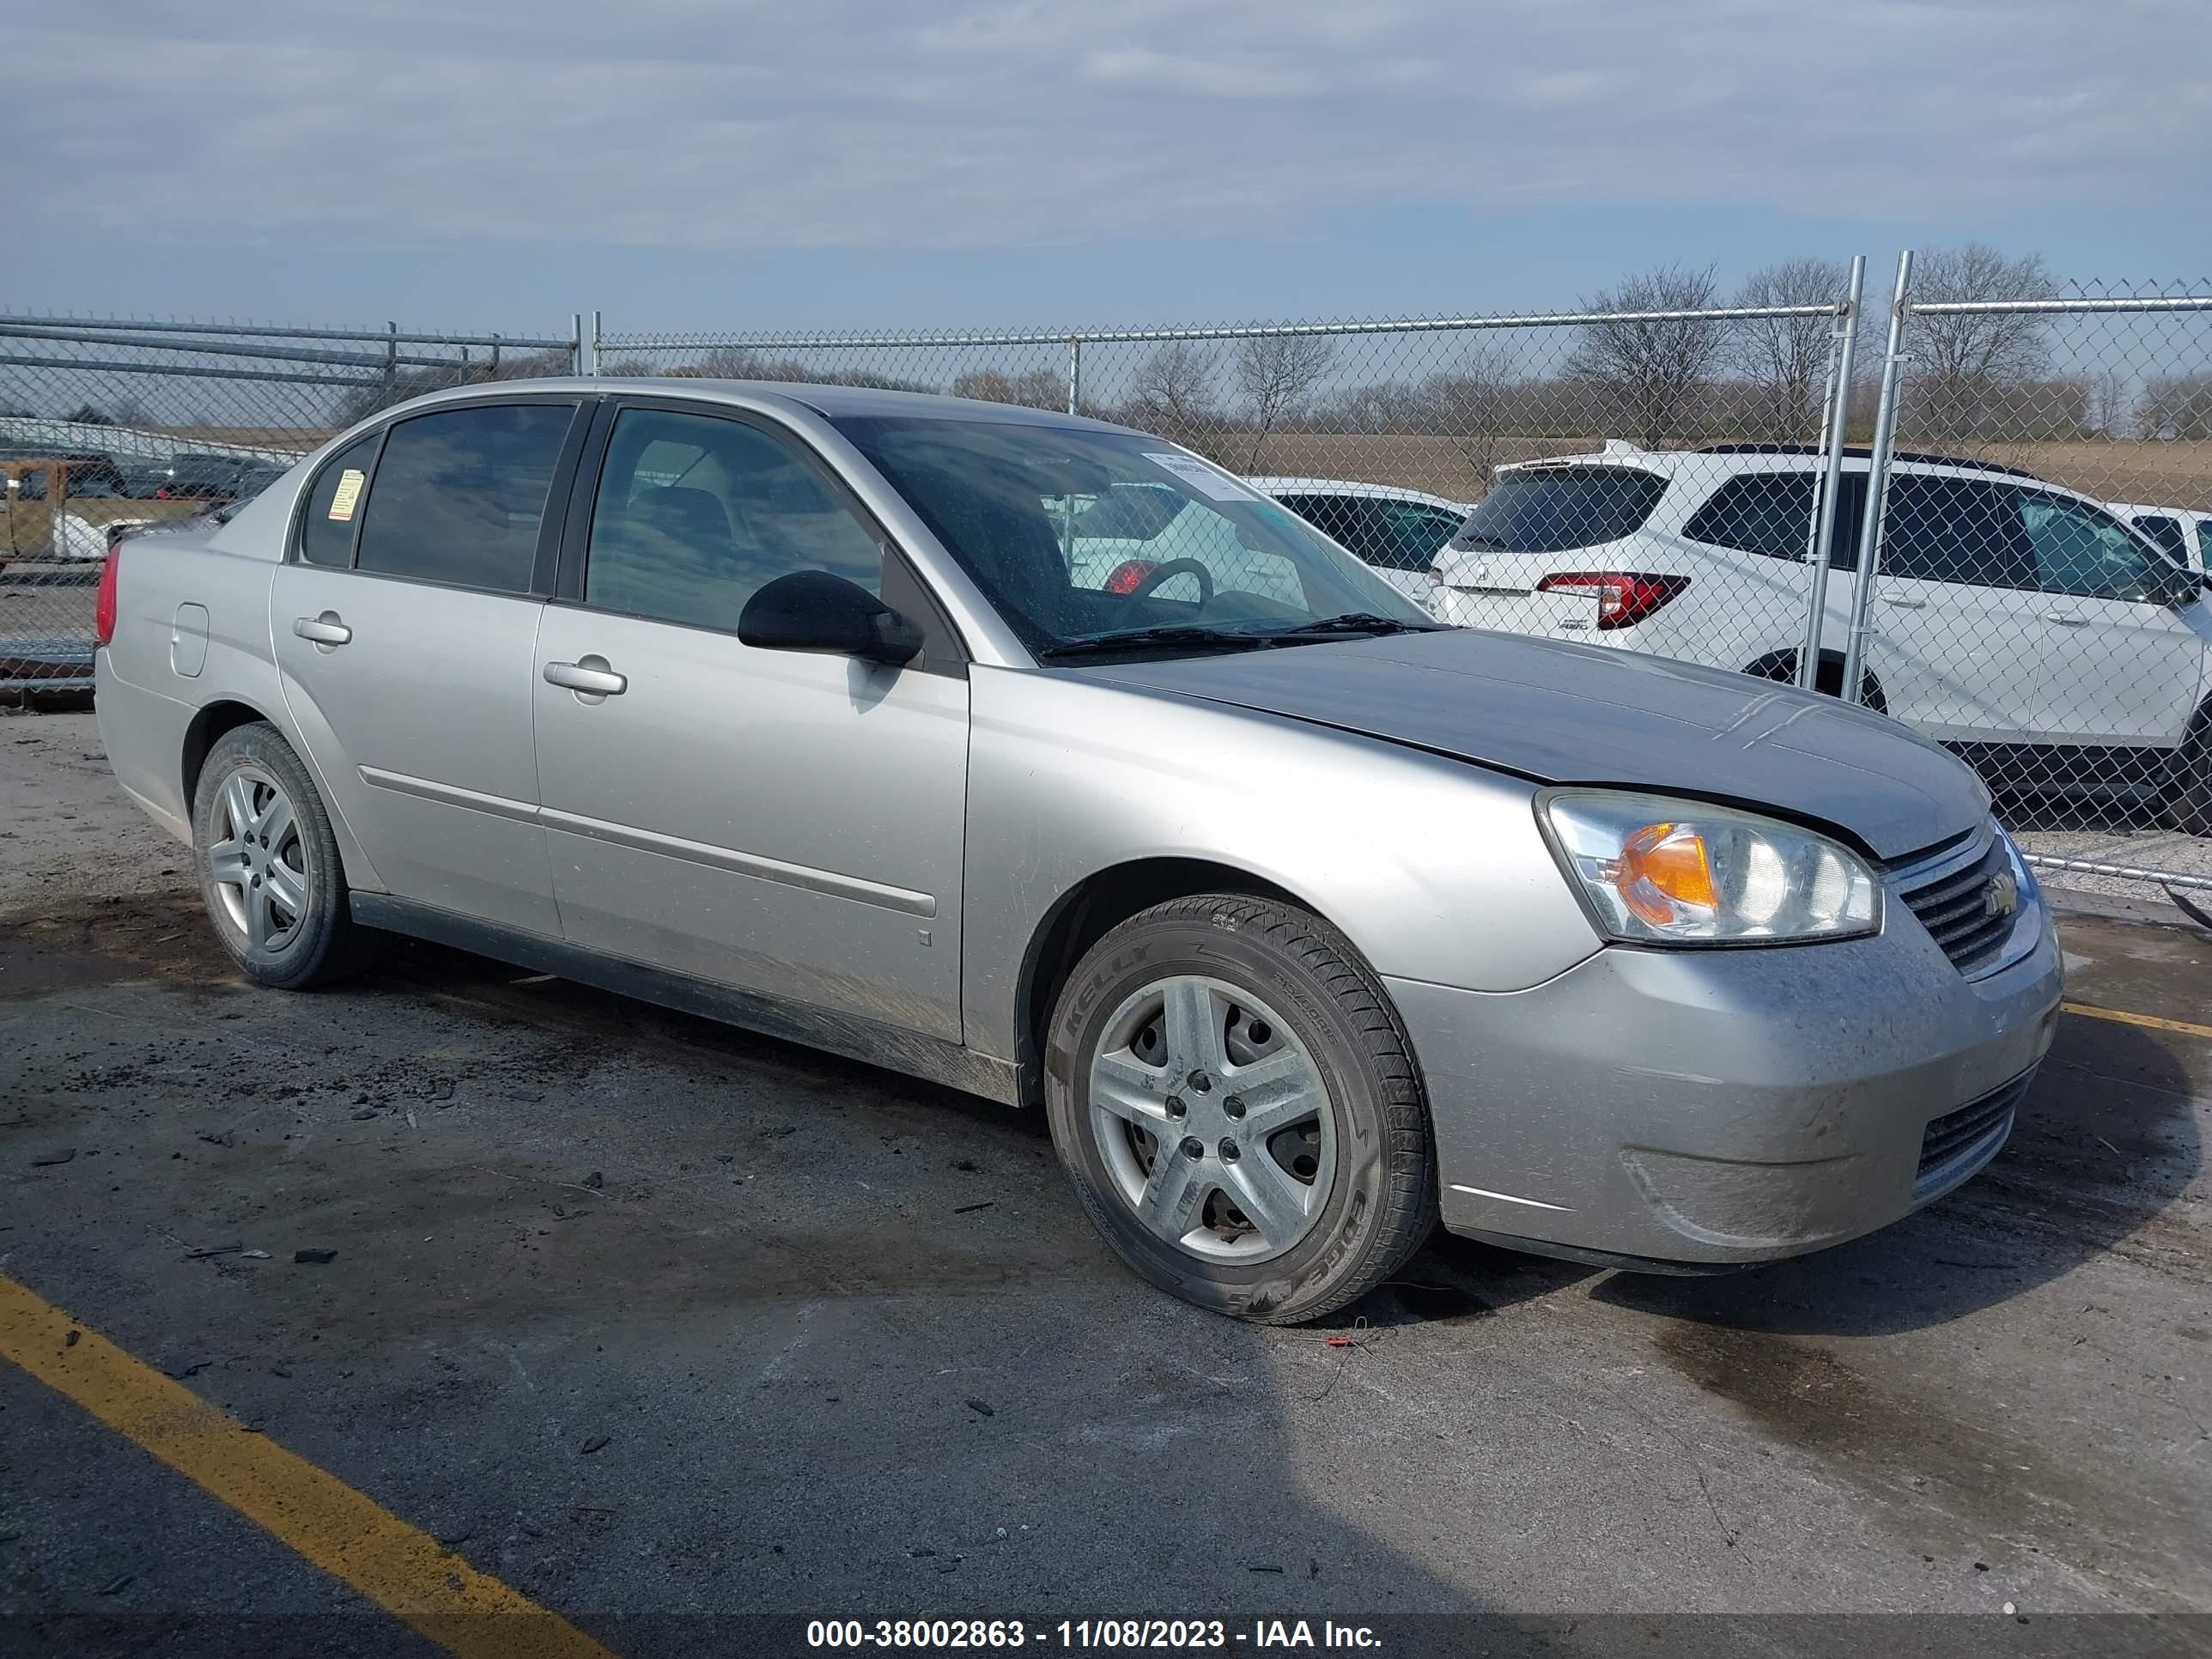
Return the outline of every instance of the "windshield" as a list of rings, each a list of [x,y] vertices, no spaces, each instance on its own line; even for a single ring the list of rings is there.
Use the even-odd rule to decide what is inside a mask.
[[[1043,657],[1106,648],[1125,638],[1130,649],[1185,653],[1268,642],[1325,624],[1316,638],[1434,625],[1427,616],[1284,507],[1207,463],[1154,437],[1052,425],[906,417],[848,416],[836,423],[918,513],[1031,652]]]
[[[1520,553],[1542,553],[1596,546],[1626,537],[1642,526],[1666,489],[1666,479],[1650,473],[1620,466],[1554,467],[1506,475],[1471,512],[1453,540],[1452,546]]]

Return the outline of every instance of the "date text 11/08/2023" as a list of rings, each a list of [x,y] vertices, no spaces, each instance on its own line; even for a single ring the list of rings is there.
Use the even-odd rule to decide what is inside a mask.
[[[1071,1620],[1032,1627],[1026,1620],[933,1618],[888,1620],[821,1620],[808,1621],[807,1646],[823,1650],[1009,1650],[1033,1646],[1067,1650],[1375,1650],[1382,1644],[1376,1631],[1365,1626],[1298,1620],[1256,1620],[1242,1628],[1223,1620],[1139,1618]]]

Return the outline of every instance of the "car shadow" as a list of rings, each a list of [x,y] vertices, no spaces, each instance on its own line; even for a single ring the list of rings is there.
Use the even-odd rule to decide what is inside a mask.
[[[2191,1184],[2203,1157],[2190,1078],[2172,1054],[2149,1033],[2105,1021],[2064,1020],[2003,1152],[1974,1179],[1897,1224],[1832,1249],[1719,1277],[1674,1278],[1613,1273],[1592,1294],[1607,1302],[1671,1317],[1745,1330],[1802,1335],[1880,1335],[1937,1326],[2024,1294],[2108,1252],[2155,1261],[2166,1253],[2158,1237],[2162,1211]]]

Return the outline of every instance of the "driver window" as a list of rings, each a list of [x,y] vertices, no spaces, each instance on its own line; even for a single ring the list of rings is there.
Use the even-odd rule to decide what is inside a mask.
[[[2063,498],[2014,491],[2018,513],[2033,561],[2038,586],[2045,592],[2078,597],[2141,602],[2153,599],[2158,576],[2146,551],[2117,520],[2082,503]]]
[[[822,568],[878,592],[883,555],[877,541],[793,443],[742,422],[655,410],[629,409],[617,416],[599,483],[586,553],[584,600],[588,605],[693,626],[734,631],[745,603],[764,583],[792,572]]]

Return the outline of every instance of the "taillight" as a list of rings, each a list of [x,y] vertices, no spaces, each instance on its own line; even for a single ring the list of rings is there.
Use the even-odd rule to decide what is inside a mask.
[[[1561,572],[1547,575],[1537,584],[1537,592],[1570,592],[1595,594],[1599,602],[1598,629],[1609,630],[1632,626],[1650,616],[1687,588],[1691,580],[1685,576],[1622,572]]]
[[[1153,562],[1133,559],[1122,562],[1109,576],[1103,585],[1103,592],[1115,595],[1127,595],[1134,592],[1156,567]]]
[[[96,644],[105,647],[111,643],[115,631],[118,615],[118,576],[121,543],[110,546],[105,556],[97,588],[94,619]]]

